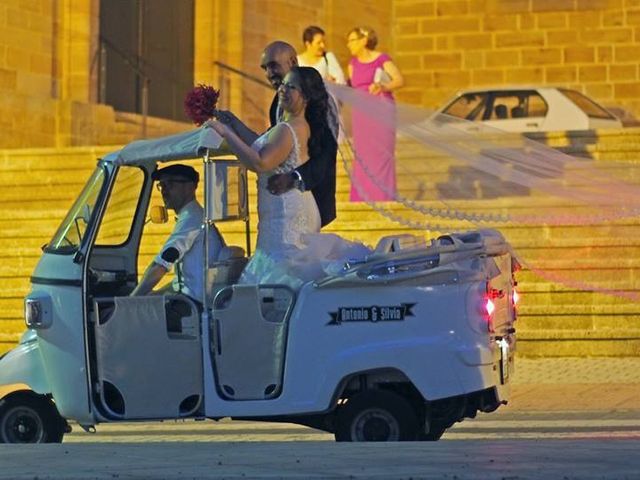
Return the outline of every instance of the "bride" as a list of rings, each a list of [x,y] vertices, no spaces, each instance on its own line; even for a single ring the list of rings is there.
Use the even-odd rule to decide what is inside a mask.
[[[227,142],[231,150],[247,168],[257,173],[258,209],[258,233],[256,250],[242,276],[241,283],[270,283],[287,284],[295,288],[323,273],[318,255],[318,238],[311,235],[319,233],[321,226],[319,211],[311,191],[292,190],[280,195],[271,194],[267,188],[268,178],[274,174],[288,173],[308,161],[310,157],[321,158],[322,146],[335,141],[327,122],[328,94],[321,77],[315,69],[308,67],[294,67],[285,77],[278,91],[280,108],[285,112],[282,120],[249,145],[242,140],[229,125],[214,120],[209,123]]]

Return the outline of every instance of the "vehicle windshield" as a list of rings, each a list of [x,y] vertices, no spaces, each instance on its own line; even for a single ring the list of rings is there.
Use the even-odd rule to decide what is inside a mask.
[[[458,98],[445,108],[443,113],[452,116],[468,120],[472,120],[481,119],[487,103],[487,93],[467,93]]]
[[[144,171],[137,167],[122,167],[117,170],[116,178],[113,183],[99,227],[95,244],[102,246],[116,246],[125,244],[129,238],[132,226],[141,196],[141,192],[144,185],[145,177]]]
[[[87,230],[88,225],[100,192],[103,186],[106,177],[105,170],[99,166],[91,176],[84,188],[57,230],[49,244],[45,247],[45,251],[51,253],[73,253],[78,249]]]
[[[589,118],[610,119],[615,119],[615,117],[602,107],[578,91],[565,89],[560,89],[559,91],[568,98],[586,114]]]

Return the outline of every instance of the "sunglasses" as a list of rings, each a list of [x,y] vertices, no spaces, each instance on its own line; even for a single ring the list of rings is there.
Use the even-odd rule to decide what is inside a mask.
[[[156,184],[156,190],[161,191],[173,188],[174,185],[177,184],[193,183],[192,181],[186,180],[167,180],[163,181],[158,181]]]
[[[363,38],[367,38],[369,35],[369,31],[365,29],[361,28],[356,28],[353,32],[358,36],[355,38],[349,38],[347,39],[347,43],[351,43],[355,41],[360,40]]]

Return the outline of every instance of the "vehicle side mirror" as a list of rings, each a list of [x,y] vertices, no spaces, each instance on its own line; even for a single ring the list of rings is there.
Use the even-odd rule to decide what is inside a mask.
[[[168,222],[168,212],[165,206],[155,205],[156,206],[151,206],[150,211],[150,215],[149,219],[152,223],[157,224],[163,224]]]

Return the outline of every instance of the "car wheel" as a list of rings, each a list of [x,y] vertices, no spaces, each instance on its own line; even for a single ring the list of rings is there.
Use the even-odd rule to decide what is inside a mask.
[[[65,422],[60,416],[51,401],[46,398],[32,394],[18,394],[0,401],[0,443],[61,443],[65,432]]]
[[[336,441],[349,441],[353,442],[374,441],[407,441],[416,440],[418,424],[416,413],[410,403],[398,394],[379,390],[370,390],[354,395],[337,411],[337,424],[335,434]]]

